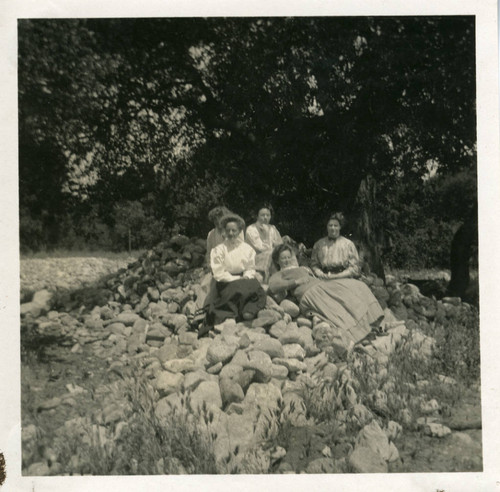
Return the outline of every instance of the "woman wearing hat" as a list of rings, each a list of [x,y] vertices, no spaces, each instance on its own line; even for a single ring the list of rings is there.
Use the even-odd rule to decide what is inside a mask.
[[[225,239],[222,243],[213,248],[210,254],[210,264],[213,276],[216,282],[214,291],[210,293],[206,306],[207,314],[204,323],[199,332],[199,337],[209,331],[211,327],[229,318],[234,318],[238,321],[253,319],[261,309],[265,308],[266,294],[256,278],[255,261],[255,250],[241,239],[240,234],[244,229],[245,224],[242,218],[235,214],[229,214],[220,219],[220,223],[224,230]]]

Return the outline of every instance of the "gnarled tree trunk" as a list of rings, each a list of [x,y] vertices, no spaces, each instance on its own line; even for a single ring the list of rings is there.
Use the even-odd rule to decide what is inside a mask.
[[[473,217],[463,223],[458,229],[454,235],[451,246],[450,258],[451,278],[448,288],[448,295],[464,298],[470,281],[470,276],[469,267],[473,244],[477,241],[477,215]]]
[[[374,206],[376,202],[376,181],[372,176],[368,175],[361,182],[357,194],[354,205],[350,214],[351,229],[353,234],[353,239],[358,247],[362,263],[363,272],[368,273],[372,272],[385,281],[385,275],[380,246],[383,239],[383,233],[375,227],[374,214]]]

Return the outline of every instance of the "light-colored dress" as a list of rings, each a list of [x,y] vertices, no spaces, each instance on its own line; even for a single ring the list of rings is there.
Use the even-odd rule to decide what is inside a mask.
[[[245,237],[246,242],[256,251],[256,270],[262,273],[266,283],[272,263],[271,259],[273,248],[283,242],[280,234],[275,226],[270,224],[266,225],[257,222],[247,227]]]
[[[283,293],[283,284],[291,280],[296,280],[306,278],[308,281],[290,290],[292,294],[297,300],[302,313],[309,317],[317,316],[332,325],[346,342],[346,346],[351,342],[355,344],[363,339],[382,321],[384,314],[378,302],[367,285],[360,281],[352,278],[321,280],[311,276],[311,272],[306,267],[292,267],[280,271],[272,275],[269,282],[269,290],[274,293]]]
[[[336,240],[332,240],[327,237],[321,239],[314,244],[311,259],[311,267],[314,272],[317,267],[324,272],[334,272],[336,273],[347,270],[350,277],[359,277],[360,273],[359,260],[359,256],[356,248],[353,242],[343,236],[339,236]]]

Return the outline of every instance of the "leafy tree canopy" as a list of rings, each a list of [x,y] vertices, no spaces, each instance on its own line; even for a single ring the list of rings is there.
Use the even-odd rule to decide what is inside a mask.
[[[50,154],[40,159],[27,152],[21,157],[21,184],[32,191],[21,198],[27,202],[36,189],[35,175],[50,175],[58,185],[58,193],[37,200],[37,207],[50,210],[54,201],[66,200],[76,210],[89,200],[98,205],[101,216],[112,223],[114,204],[156,196],[155,213],[172,225],[180,215],[189,217],[193,230],[207,231],[206,209],[223,202],[250,219],[249,211],[262,200],[273,202],[282,231],[309,242],[323,232],[325,215],[333,209],[354,210],[361,184],[369,175],[378,182],[409,181],[424,176],[429,162],[438,162],[440,174],[452,174],[475,167],[475,72],[474,17],[355,17],[21,20],[19,24],[19,121],[21,146],[42,147]]]

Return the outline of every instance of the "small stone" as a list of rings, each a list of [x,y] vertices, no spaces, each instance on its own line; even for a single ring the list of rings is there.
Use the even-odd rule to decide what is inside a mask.
[[[46,289],[43,289],[36,292],[33,297],[32,302],[40,306],[43,312],[48,312],[50,309],[53,296],[51,292]]]
[[[291,318],[296,318],[300,313],[300,309],[298,305],[293,302],[287,299],[285,299],[280,303],[280,307],[284,310],[283,311],[291,316]]]
[[[284,357],[286,358],[297,359],[303,361],[306,355],[305,351],[299,344],[295,343],[293,344],[287,344],[283,346],[284,353]]]
[[[259,316],[252,321],[252,327],[254,328],[270,326],[282,319],[281,315],[277,311],[270,309],[264,310],[259,311],[258,315]]]
[[[297,325],[300,327],[304,326],[305,327],[310,328],[311,328],[311,330],[313,325],[311,320],[307,318],[303,317],[298,317],[296,321]]]
[[[107,326],[107,329],[112,333],[117,335],[126,336],[128,337],[131,333],[132,330],[131,327],[126,327],[124,323],[119,322],[115,322]]]
[[[322,450],[321,453],[324,457],[331,458],[332,456],[332,452],[330,447],[329,446],[325,446]]]
[[[20,308],[20,312],[21,316],[27,316],[25,315],[30,314],[35,318],[39,316],[42,312],[42,311],[41,307],[37,304],[33,302],[27,302],[29,303],[25,303],[21,304]]]
[[[183,385],[184,389],[188,391],[196,388],[201,382],[209,380],[212,378],[217,377],[199,369],[198,371],[187,373],[183,381]]]
[[[437,423],[428,423],[423,426],[423,433],[432,437],[437,437],[441,438],[451,434],[451,430],[447,427],[441,424]]]
[[[270,337],[266,337],[268,338],[257,341],[253,346],[254,350],[259,350],[268,354],[271,358],[280,357],[284,357],[284,351],[283,347],[279,341]]]
[[[287,368],[283,365],[272,364],[271,369],[271,377],[280,380],[287,378],[289,372]]]
[[[156,327],[151,327],[151,329],[147,331],[146,338],[146,342],[148,343],[152,341],[159,342],[161,342],[163,342],[168,335],[168,331],[166,334],[160,327],[154,326]],[[162,343],[161,343],[160,347],[164,344]]]
[[[238,345],[240,349],[244,349],[250,346],[251,342],[250,339],[247,334],[244,334],[244,335],[240,337],[238,344]]]
[[[38,462],[31,464],[28,468],[25,475],[32,476],[47,476],[50,474],[50,470],[47,463],[43,462]]]
[[[465,446],[473,446],[474,442],[472,438],[467,434],[462,432],[455,432],[450,436],[450,440],[455,443],[460,447]]]
[[[60,315],[61,314],[57,311],[49,311],[47,314],[47,318],[52,321],[58,319]]]
[[[307,366],[307,372],[311,374],[317,373],[321,371],[325,367],[328,362],[328,356],[323,352],[315,356],[305,358],[305,362]]]
[[[321,372],[322,373],[322,377],[326,379],[335,380],[339,371],[337,366],[335,364],[328,362],[324,367]]]
[[[444,384],[453,385],[457,384],[456,380],[453,378],[443,375],[438,375],[438,380],[442,383]]]
[[[385,430],[385,432],[389,439],[393,441],[402,433],[402,426],[398,423],[394,421],[389,421]]]
[[[182,384],[184,378],[182,374],[177,373],[175,374],[169,371],[165,371],[160,373],[156,379],[155,387],[162,396],[168,396],[169,394],[177,392],[181,388]]]
[[[277,446],[271,454],[271,458],[274,462],[275,461],[279,460],[286,456],[287,452],[286,451],[283,447],[279,446]]]
[[[424,402],[420,405],[420,409],[423,414],[434,414],[438,412],[440,408],[440,406],[437,400],[433,399],[432,400],[425,402]]]
[[[244,400],[244,396],[243,389],[236,382],[231,379],[227,378],[220,378],[219,383],[220,390],[222,401],[225,406],[232,403],[238,403]]]
[[[158,358],[162,363],[173,359],[177,358],[177,351],[178,347],[177,344],[171,343],[165,343],[161,348],[154,353],[154,356]]]
[[[179,334],[179,343],[181,344],[190,345],[194,345],[197,341],[198,338],[197,333],[193,332],[183,332]]]
[[[31,424],[27,426],[22,428],[22,432],[21,436],[22,438],[22,442],[25,443],[36,439],[37,435],[37,429],[35,425]]]
[[[389,447],[389,442],[386,434],[382,430],[376,420],[374,420],[369,424],[364,426],[359,433],[356,439],[356,447],[365,447],[369,448],[380,456],[383,460],[387,461],[391,455],[391,451]]]
[[[233,363],[242,366],[249,361],[247,353],[242,350],[238,350],[233,357],[231,361],[231,363]]]
[[[223,366],[222,362],[218,362],[218,363],[208,367],[206,371],[207,373],[212,374],[218,374],[221,370]]]
[[[400,410],[398,420],[400,420],[404,425],[409,426],[412,422],[413,418],[411,413],[409,409],[408,408],[404,408]]]
[[[182,373],[194,371],[196,369],[195,365],[193,361],[189,359],[173,359],[163,363],[163,367],[164,369],[173,373]]]
[[[38,408],[40,410],[50,410],[56,408],[62,403],[62,399],[58,397],[56,397],[46,400],[39,405]]]
[[[222,408],[222,401],[220,389],[218,383],[214,381],[205,381],[200,383],[196,389],[191,393],[191,404],[193,409],[201,408],[205,403],[207,406],[214,406],[218,408]]]
[[[283,334],[279,337],[279,341],[284,345],[289,344],[299,343],[302,333],[299,329],[296,323],[292,322],[287,325],[286,329]]]
[[[162,398],[156,403],[155,408],[155,414],[158,419],[169,421],[170,417],[173,410],[181,410],[183,406],[182,400],[181,396],[177,393],[172,393],[166,397]]]
[[[272,360],[274,364],[282,365],[287,368],[289,373],[305,372],[307,369],[307,365],[303,362],[296,359],[291,358],[287,359],[281,358],[276,358]]]
[[[359,425],[364,426],[370,423],[373,419],[373,414],[362,404],[357,403],[353,406],[352,410],[353,416],[359,424]]]
[[[277,387],[272,384],[267,384],[253,383],[249,387],[244,399],[243,404],[248,408],[254,408],[259,407],[263,410],[270,410],[277,409],[280,401],[282,397],[281,392]]]
[[[287,324],[284,320],[280,320],[273,324],[269,330],[269,334],[275,338],[280,338],[285,332],[287,328]]]
[[[238,349],[238,345],[230,345],[223,343],[213,343],[209,348],[207,352],[207,359],[212,365],[216,364],[220,362],[224,363],[229,361],[234,355]]]
[[[360,447],[356,447],[349,457],[349,463],[355,472],[360,473],[388,473],[388,466],[386,462],[379,454],[375,452],[369,447],[362,446]]]
[[[129,326],[134,325],[134,323],[141,317],[137,314],[132,312],[122,312],[115,318],[111,321],[116,322],[123,323],[124,325]]]
[[[254,379],[255,377],[256,371],[247,369],[239,373],[234,377],[234,381],[241,386],[245,393],[251,383]]]
[[[306,469],[306,473],[335,473],[337,470],[334,461],[330,458],[325,457],[323,458],[318,458],[311,461],[308,465]]]

